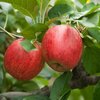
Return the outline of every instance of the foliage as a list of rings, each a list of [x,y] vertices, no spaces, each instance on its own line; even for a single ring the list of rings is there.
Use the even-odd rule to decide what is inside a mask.
[[[45,67],[39,75],[35,78],[30,81],[23,82],[16,80],[7,73],[6,72],[3,67],[3,59],[5,51],[8,46],[13,40],[9,35],[9,33],[13,33],[12,36],[23,36],[26,40],[21,44],[25,49],[29,51],[29,50],[33,49],[31,42],[37,39],[40,43],[47,29],[53,25],[64,24],[69,24],[76,28],[77,28],[77,30],[81,32],[81,35],[83,40],[84,48],[83,46],[83,51],[82,62],[87,73],[93,75],[100,75],[100,22],[100,5],[99,3],[89,2],[91,0],[74,0],[76,1],[70,0],[18,0],[0,0],[0,93],[1,93],[9,91],[32,91],[36,89],[40,89],[42,87],[46,85],[52,85],[50,96],[50,97],[45,96],[41,95],[35,95],[24,97],[10,99],[13,100],[65,100],[78,100],[78,97],[82,97],[86,100],[92,100],[93,96],[93,100],[99,100],[100,98],[99,93],[100,95],[100,82],[92,88],[88,88],[79,90],[71,90],[68,83],[71,79],[72,77],[72,73],[70,72],[65,73],[61,74],[54,71],[47,66],[49,65],[45,65]],[[91,99],[90,99],[85,95],[90,95]],[[51,81],[55,81],[54,82],[53,86]]]

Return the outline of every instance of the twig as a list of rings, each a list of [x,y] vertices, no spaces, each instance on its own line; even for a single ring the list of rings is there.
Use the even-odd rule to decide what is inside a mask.
[[[93,76],[92,74],[92,76],[87,73],[86,72],[84,68],[82,63],[81,63],[72,71],[73,75],[72,79],[69,83],[69,86],[73,89],[79,88],[80,89],[88,86],[89,85],[93,85],[97,84],[100,80],[100,76],[94,76],[96,75]],[[50,94],[50,87],[46,87],[48,86],[45,87],[38,90],[36,90],[32,92],[12,92],[2,93],[1,92],[0,97],[5,97],[10,98],[22,96],[20,97],[24,96],[37,95],[42,95],[49,96]]]
[[[16,38],[10,33],[0,26],[0,29],[4,31],[6,33],[11,37],[14,39]]]
[[[20,97],[34,95],[44,95],[49,96],[50,90],[49,92],[49,87],[45,86],[47,87],[44,87],[38,90],[34,90],[33,92],[11,92],[1,93],[0,96],[1,97],[11,98]]]

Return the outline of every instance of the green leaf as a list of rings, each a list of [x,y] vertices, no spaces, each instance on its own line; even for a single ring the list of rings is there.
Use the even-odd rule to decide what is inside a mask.
[[[67,4],[73,6],[74,6],[74,2],[73,4],[72,0],[56,0],[55,5],[63,4]]]
[[[88,14],[93,12],[100,7],[99,3],[98,5],[96,5],[92,2],[90,3],[89,3],[83,6],[84,7],[80,10],[83,11],[81,12],[88,11]]]
[[[66,13],[67,14],[71,13],[72,9],[68,4],[58,4],[60,5],[56,5],[49,10],[48,15],[50,19],[52,18],[59,17]]]
[[[19,10],[24,14],[33,18],[37,16],[36,15],[38,14],[38,8],[37,1],[35,0],[24,0],[26,1],[20,0],[0,0],[0,1],[10,3],[17,9]]]
[[[99,26],[99,23],[100,11],[96,12],[93,13],[88,15],[87,17],[87,21],[92,23],[97,26]]]
[[[42,17],[45,13],[49,4],[50,0],[37,0],[39,8],[40,8],[40,12],[42,15]]]
[[[70,17],[73,19],[79,19],[90,14],[94,13],[94,11],[98,11],[98,8],[100,8],[100,4],[96,5],[93,3],[88,3],[90,4],[86,4],[80,12],[77,12]]]
[[[2,43],[6,40],[6,36],[5,33],[1,32],[0,33],[0,43]]]
[[[84,100],[92,100],[93,99],[93,95],[94,87],[93,86],[89,86],[85,88],[80,90],[84,98]],[[91,91],[91,92],[90,93],[90,91]]]
[[[92,27],[94,28],[88,28],[89,34],[99,42],[100,42],[100,28],[96,27]]]
[[[80,89],[73,89],[70,94],[68,100],[85,100],[82,95]],[[89,98],[89,100],[90,100],[90,99]]]
[[[82,5],[86,4],[87,0],[79,0],[79,1]]]
[[[99,20],[100,12],[96,12],[94,13],[87,15],[89,16],[84,17],[80,20],[78,20],[78,22],[87,27],[95,27],[99,26]]]
[[[22,82],[18,81],[13,85],[15,86],[15,90],[28,91],[32,91],[38,89],[39,89],[39,87],[36,82],[32,81],[23,81],[25,82],[21,81]]]
[[[100,72],[100,66],[99,68],[100,64],[99,61],[100,63],[100,48],[96,47],[97,46],[93,46],[91,47],[87,47],[84,49],[83,58],[83,63],[85,68],[88,73],[93,74]]]
[[[70,91],[64,95],[63,96],[61,99],[62,100],[66,100],[69,96],[70,95]]]
[[[84,45],[88,46],[89,47],[94,46],[93,40],[88,37],[84,37],[83,39]]]
[[[36,35],[43,35],[44,33],[48,28],[48,26],[44,24],[40,23],[36,23],[38,24],[35,24],[31,26],[30,25],[21,32],[22,35],[27,39],[35,39],[36,37]],[[40,38],[41,39],[43,36],[40,37]]]
[[[95,27],[95,24],[92,23],[88,21],[88,18],[83,18],[82,20],[78,20],[78,22],[84,26],[89,28],[94,27]]]
[[[40,87],[43,86],[47,86],[48,84],[48,79],[45,78],[40,76],[36,76],[38,77],[34,78],[34,82],[35,80],[36,84],[37,82]]]
[[[50,0],[36,0],[38,4],[39,9],[39,13],[36,20],[38,23],[44,23],[45,22],[46,14],[50,5]]]
[[[93,96],[93,100],[100,100],[100,80],[97,85],[96,84]]]
[[[32,45],[30,40],[23,40],[21,43],[21,44],[26,51],[30,51],[30,50],[34,49],[33,43]]]
[[[37,95],[33,96],[29,96],[24,98],[24,100],[48,100],[50,99],[46,96],[40,95]]]
[[[1,65],[0,66],[0,91],[2,87],[1,85],[3,84],[3,77],[4,79],[3,73],[3,69]]]
[[[56,79],[51,89],[50,99],[53,100],[64,100],[62,98],[70,92],[70,88],[68,84],[72,77],[72,73],[71,72],[68,72],[64,73]],[[66,99],[67,99],[67,98],[66,97]]]

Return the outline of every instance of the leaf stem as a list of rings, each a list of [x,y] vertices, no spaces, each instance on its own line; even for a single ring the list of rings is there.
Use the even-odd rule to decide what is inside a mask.
[[[6,33],[11,37],[14,39],[16,38],[11,34],[11,33],[7,31],[3,28],[0,26],[0,29],[4,31]]]
[[[8,15],[7,13],[6,18],[4,26],[4,30],[6,28],[8,20]]]

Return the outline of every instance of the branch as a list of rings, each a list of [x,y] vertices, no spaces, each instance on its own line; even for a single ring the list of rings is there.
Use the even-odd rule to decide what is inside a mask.
[[[73,75],[72,79],[69,84],[72,90],[73,89],[79,88],[79,89],[87,87],[89,85],[93,85],[97,84],[100,80],[100,76],[93,76],[92,74],[92,76],[87,73],[84,68],[82,63],[79,63],[81,64],[77,64],[79,65],[72,71]],[[5,97],[10,98],[22,96],[20,97],[24,96],[37,95],[42,95],[49,96],[50,94],[50,87],[46,87],[48,86],[44,87],[38,90],[34,90],[33,92],[12,92],[2,93],[1,92],[0,97]]]
[[[21,97],[35,95],[42,95],[49,96],[50,92],[49,87],[46,86],[38,90],[34,90],[33,92],[10,92],[2,93],[1,92],[0,97],[12,98],[15,97],[13,98],[17,97]]]
[[[87,76],[83,78],[78,80],[72,80],[70,83],[70,87],[73,89],[79,88],[80,89],[84,88],[90,85],[94,85],[98,83],[99,80],[100,82],[100,76]]]
[[[84,68],[82,63],[79,63],[81,64],[77,64],[79,65],[72,71],[73,75],[72,79],[70,83],[70,87],[73,89],[79,88],[79,89],[87,87],[89,85],[94,85],[98,83],[99,80],[100,82],[100,76],[98,76],[92,75],[92,76],[87,73]]]

